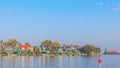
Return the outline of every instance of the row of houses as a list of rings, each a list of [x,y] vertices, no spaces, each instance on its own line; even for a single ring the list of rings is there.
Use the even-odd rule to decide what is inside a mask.
[[[21,44],[13,45],[8,45],[6,42],[0,41],[0,53],[4,52],[8,54],[9,55],[18,55],[18,56],[22,55],[26,56],[27,55],[32,55],[36,54],[35,51],[37,47],[39,47],[39,52],[43,54],[48,54],[52,52],[50,51],[54,51],[54,54],[57,55],[65,54],[69,55],[73,55],[73,50],[75,50],[79,52],[80,55],[81,49],[83,47],[76,45],[68,45],[64,44],[64,45],[60,47],[61,46],[52,48],[47,46],[46,47],[40,46],[35,47],[37,46],[32,46],[29,44],[23,44],[25,45]]]
[[[8,54],[9,55],[16,53],[19,55],[23,52],[26,52],[30,50],[32,53],[34,49],[34,47],[28,44],[22,45],[23,44],[11,45],[10,46],[7,42],[3,42],[1,39],[0,44],[0,53],[4,52]]]
[[[77,55],[79,55],[81,52],[82,47],[78,45],[71,45],[67,44],[69,45],[63,44],[65,45],[52,47],[48,45],[46,46],[42,46],[42,45],[38,47],[41,51],[42,54],[51,54],[52,52],[52,55],[75,55],[74,52],[75,51],[77,51]]]

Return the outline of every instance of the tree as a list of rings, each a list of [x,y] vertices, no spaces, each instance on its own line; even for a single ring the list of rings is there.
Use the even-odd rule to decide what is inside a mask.
[[[45,47],[47,46],[51,46],[52,42],[51,40],[47,40],[43,41],[41,45]]]
[[[30,43],[26,42],[25,45],[27,46],[31,46]]]
[[[30,45],[27,41],[25,44],[26,45]]]
[[[77,50],[72,50],[74,56],[75,55],[79,55],[79,51]]]
[[[90,54],[94,53],[95,54],[100,53],[100,49],[99,51],[98,48],[95,47],[95,46],[87,44],[88,45],[83,46],[82,48],[82,52],[86,54]]]
[[[61,44],[58,42],[54,42],[53,44],[52,42],[52,47],[61,47]]]
[[[29,49],[27,53],[29,55],[27,56],[32,56],[33,54],[34,53],[30,50]]]
[[[41,52],[40,47],[36,47],[35,50],[36,57],[37,56],[41,56],[42,55]]]
[[[1,56],[8,56],[8,53],[4,52],[3,53],[2,51]]]
[[[11,39],[7,41],[7,44],[13,46],[13,45],[17,45],[18,41],[15,39]]]

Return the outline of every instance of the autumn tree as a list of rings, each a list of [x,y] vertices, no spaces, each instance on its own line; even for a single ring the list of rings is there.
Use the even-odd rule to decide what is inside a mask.
[[[31,46],[30,43],[26,42],[25,45],[27,46]]]
[[[7,41],[7,44],[13,46],[13,45],[17,45],[18,41],[15,39],[11,39]]]
[[[95,47],[95,46],[87,44],[88,45],[83,46],[82,48],[82,52],[86,54],[92,54],[92,53],[96,54],[101,52],[100,49]]]
[[[26,45],[30,45],[27,41],[25,44]]]
[[[53,44],[52,42],[52,47],[61,47],[61,44],[58,42],[54,42]]]
[[[47,40],[43,41],[41,45],[45,47],[47,46],[51,46],[52,42],[51,40]]]

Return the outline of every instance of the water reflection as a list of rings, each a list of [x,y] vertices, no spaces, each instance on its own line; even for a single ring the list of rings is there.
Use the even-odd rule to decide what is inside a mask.
[[[99,68],[102,68],[102,64],[99,64]]]
[[[103,58],[103,64],[99,65],[97,61],[99,57],[80,57],[82,56],[74,57],[76,56],[72,57],[64,57],[60,56],[52,57],[47,56],[39,57],[26,57],[23,56],[19,57],[0,57],[0,68],[114,68],[112,67],[119,68],[120,66],[119,64],[120,62],[118,59],[120,59],[120,56],[116,56],[118,57],[114,56],[110,57],[109,56],[105,56],[101,57]],[[114,63],[112,62],[115,61]],[[109,60],[110,59],[112,60]]]

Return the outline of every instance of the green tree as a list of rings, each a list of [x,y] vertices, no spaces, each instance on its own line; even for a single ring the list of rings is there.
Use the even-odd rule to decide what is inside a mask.
[[[47,46],[51,46],[52,42],[51,40],[47,40],[43,41],[41,45],[45,47]]]
[[[2,51],[1,56],[7,56],[9,55],[5,52],[3,52]]]
[[[41,56],[42,55],[41,52],[40,47],[36,47],[35,50],[36,57],[37,56]]]
[[[50,50],[50,52],[48,53],[50,56],[54,56],[55,52],[54,50]]]
[[[29,55],[27,56],[32,56],[33,54],[34,53],[30,50],[29,49],[27,53]]]

